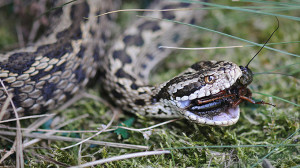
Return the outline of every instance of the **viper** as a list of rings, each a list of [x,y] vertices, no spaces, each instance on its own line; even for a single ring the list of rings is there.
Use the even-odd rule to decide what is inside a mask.
[[[184,72],[168,81],[153,86],[149,85],[149,74],[154,67],[171,53],[169,49],[157,48],[162,45],[169,46],[180,46],[184,40],[191,36],[191,29],[184,25],[158,20],[141,18],[133,21],[123,33],[116,33],[118,29],[115,20],[115,14],[111,14],[95,17],[106,12],[115,10],[119,8],[119,1],[106,1],[90,0],[88,1],[77,1],[51,11],[49,31],[35,43],[26,47],[0,54],[0,78],[3,82],[0,91],[1,120],[14,117],[13,105],[9,105],[6,109],[1,109],[8,98],[8,94],[12,94],[12,101],[19,116],[30,115],[48,112],[60,106],[75,95],[79,93],[98,72],[101,80],[100,84],[108,94],[112,102],[126,111],[149,117],[162,118],[174,118],[183,117],[192,122],[200,124],[228,126],[234,124],[238,121],[240,114],[239,104],[245,100],[254,103],[263,103],[251,100],[251,92],[247,87],[252,81],[252,73],[248,66],[243,67],[228,61],[202,61],[194,64]],[[196,24],[200,22],[205,14],[205,10],[199,10],[201,5],[187,3],[156,1],[150,7],[153,11],[144,13],[147,17],[161,18],[180,21],[185,23]],[[179,8],[191,8],[194,10],[167,10]],[[63,1],[58,1],[53,6],[60,6]]]

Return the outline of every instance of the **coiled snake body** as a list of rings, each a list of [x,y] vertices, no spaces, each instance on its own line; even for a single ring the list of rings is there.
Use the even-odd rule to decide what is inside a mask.
[[[231,125],[237,122],[239,115],[239,104],[246,98],[250,97],[251,93],[246,87],[252,80],[251,71],[247,68],[240,67],[233,63],[225,61],[203,61],[195,64],[178,76],[157,86],[148,86],[148,75],[155,65],[172,52],[166,49],[157,49],[159,45],[179,46],[191,31],[185,26],[163,21],[151,20],[142,18],[138,20],[114,41],[110,40],[114,33],[114,15],[107,15],[100,17],[94,17],[102,13],[116,9],[119,4],[115,1],[103,1],[91,0],[89,1],[82,1],[66,5],[61,9],[53,11],[50,32],[33,45],[0,55],[0,77],[9,93],[13,95],[13,101],[19,116],[43,113],[55,109],[83,89],[90,79],[94,77],[99,68],[103,86],[115,103],[124,110],[146,116],[165,118],[184,117],[189,120],[200,124],[219,125]],[[187,11],[151,12],[145,15],[160,18],[172,19],[188,23],[196,23],[201,20],[205,12],[198,10],[191,10]],[[186,8],[190,6],[199,7],[199,5],[173,2],[156,2],[152,9]],[[5,111],[1,111],[4,120],[15,116],[10,105]],[[0,92],[0,106],[2,107],[8,96],[1,85]]]

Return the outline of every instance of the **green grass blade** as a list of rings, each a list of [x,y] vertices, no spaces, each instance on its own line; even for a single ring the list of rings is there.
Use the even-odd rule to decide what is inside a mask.
[[[283,101],[296,106],[299,107],[300,107],[300,105],[298,104],[287,100],[276,96],[263,93],[255,92],[251,92],[253,93],[260,94],[261,95],[270,97]]]
[[[286,7],[296,6],[300,6],[300,4],[292,3],[279,2],[265,1],[250,0],[240,0],[240,2],[249,2],[258,3],[267,4],[276,5],[280,5]]]
[[[300,21],[300,18],[298,17],[285,15],[272,13],[266,12],[255,10],[239,8],[240,7],[235,7],[223,5],[210,3],[205,2],[201,2],[188,0],[179,0],[177,1],[188,3],[195,3],[209,6],[218,7],[223,9],[227,9],[239,11],[252,13],[259,14],[267,15],[272,16],[276,16],[282,18],[290,19],[291,20]]]
[[[275,152],[275,149],[276,151],[278,147],[281,147],[279,146],[276,147],[266,155],[258,161],[258,162],[251,166],[251,168],[255,167],[261,162],[269,156],[274,152]],[[300,129],[297,129],[295,132],[288,137],[281,143],[278,145],[280,145],[284,144],[287,140],[294,136],[296,133],[300,131]]]
[[[248,40],[231,35],[221,32],[204,27],[187,23],[182,22],[178,21],[171,20],[165,19],[156,18],[145,16],[140,16],[140,15],[137,17],[147,18],[149,19],[162,20],[166,21],[180,24],[189,26],[208,31],[222,35],[238,40],[242,41],[258,46],[262,47],[264,45],[262,44],[256,43]],[[288,55],[298,57],[300,57],[300,55],[295,54],[284,51],[277,49],[266,46],[263,48],[266,48],[270,50],[282,53]]]
[[[190,146],[182,147],[166,148],[162,148],[166,150],[183,149],[187,149],[204,148],[242,148],[259,147],[265,147],[263,148],[268,147],[295,147],[300,146],[300,144],[271,144],[267,145],[216,145],[200,146]]]

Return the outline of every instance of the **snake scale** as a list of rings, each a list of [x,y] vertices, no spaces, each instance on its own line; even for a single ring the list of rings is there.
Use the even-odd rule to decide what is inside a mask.
[[[12,94],[12,99],[19,116],[39,114],[50,111],[63,104],[86,86],[90,79],[95,77],[97,70],[100,72],[101,84],[115,104],[124,110],[140,115],[161,118],[170,118],[183,117],[192,122],[200,124],[217,125],[225,126],[235,124],[238,120],[240,115],[239,104],[245,100],[252,102],[251,93],[247,87],[252,81],[252,74],[248,67],[243,67],[227,61],[202,61],[194,64],[184,72],[170,80],[154,86],[148,85],[148,78],[151,70],[160,62],[169,55],[171,51],[167,49],[157,49],[160,45],[173,46],[179,46],[190,36],[191,30],[186,26],[160,20],[155,20],[140,18],[136,20],[120,35],[116,35],[115,14],[106,15],[99,17],[95,16],[106,12],[119,9],[119,1],[110,1],[90,0],[88,1],[76,1],[51,12],[51,25],[48,32],[33,45],[0,54],[0,77],[4,84],[0,89],[0,104],[1,108],[8,97],[4,87]],[[146,12],[146,16],[158,18],[162,18],[195,24],[199,23],[205,14],[204,10],[192,10],[163,12],[158,10],[153,12]],[[198,4],[181,3],[175,2],[155,1],[150,9],[198,8],[202,6]],[[15,117],[12,107],[10,104],[7,109],[1,109],[2,120]],[[62,1],[56,1],[56,6],[61,5]],[[117,36],[116,40],[112,40],[114,36]]]

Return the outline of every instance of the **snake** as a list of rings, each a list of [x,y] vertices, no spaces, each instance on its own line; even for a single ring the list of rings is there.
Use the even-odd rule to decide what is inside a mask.
[[[128,27],[121,31],[116,21],[117,14],[108,14],[97,18],[96,15],[115,10],[120,8],[120,1],[79,0],[65,5],[50,12],[50,23],[49,30],[38,40],[30,45],[0,54],[0,78],[3,84],[0,88],[0,103],[2,120],[15,117],[15,110],[19,117],[44,113],[54,110],[76,95],[80,94],[90,81],[97,76],[101,79],[99,83],[113,104],[126,111],[142,116],[156,118],[184,118],[188,121],[198,124],[210,125],[227,126],[235,124],[240,116],[239,104],[244,101],[251,101],[251,92],[247,87],[252,81],[252,73],[250,69],[228,61],[200,61],[192,65],[182,73],[167,81],[154,85],[149,85],[149,76],[152,70],[173,51],[157,47],[162,46],[179,46],[192,35],[193,30],[187,26],[166,21],[161,19],[174,20],[191,24],[196,24],[201,22],[206,12],[198,9],[203,5],[191,3],[164,1],[155,1],[148,7],[154,11],[144,13],[145,18],[138,18],[131,22]],[[3,109],[5,103],[9,98],[10,94],[13,104]],[[54,5],[59,6],[68,1],[53,1]],[[167,10],[180,8],[190,8],[193,10]]]

